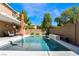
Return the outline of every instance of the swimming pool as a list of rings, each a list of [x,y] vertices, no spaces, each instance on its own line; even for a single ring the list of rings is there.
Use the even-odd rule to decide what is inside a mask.
[[[13,46],[9,44],[4,47],[0,48],[0,50],[5,50],[12,51],[10,50],[15,51],[69,51],[69,49],[68,49],[62,45],[52,39],[49,38],[48,40],[46,37],[42,36],[28,36],[30,37],[25,37],[22,39],[13,43],[18,44],[15,46]]]

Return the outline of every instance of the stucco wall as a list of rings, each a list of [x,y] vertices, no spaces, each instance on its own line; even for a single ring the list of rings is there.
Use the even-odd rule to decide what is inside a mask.
[[[75,44],[75,42],[78,46],[79,44],[79,23],[77,23],[76,26],[76,43],[75,40],[75,24],[68,24],[59,28],[60,29],[52,29],[51,28],[50,33],[55,34],[57,34],[61,36],[68,37],[69,37],[71,42]]]
[[[5,13],[10,16],[13,16],[13,12],[18,18],[17,13],[15,13],[10,9],[3,3],[1,3],[0,6],[0,11],[4,12]]]
[[[76,36],[76,42],[79,46],[79,23],[77,23],[77,27]]]
[[[41,35],[43,34],[42,30],[40,29],[27,29],[26,32],[26,34],[38,33]]]
[[[8,31],[13,31],[12,25],[9,23],[4,22],[0,21],[0,36],[3,36],[4,31],[6,34],[7,32]]]

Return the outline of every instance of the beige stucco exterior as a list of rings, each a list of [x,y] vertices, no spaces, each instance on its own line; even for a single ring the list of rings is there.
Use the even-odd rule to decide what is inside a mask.
[[[18,14],[18,13],[14,11],[5,3],[1,3],[0,6],[0,11],[1,11],[7,14],[8,15],[16,18]],[[15,16],[14,17],[14,15],[15,15]]]
[[[12,31],[16,30],[16,28],[13,28],[13,26],[16,26],[16,24],[17,22],[15,20],[19,20],[17,18],[20,15],[13,9],[8,4],[5,3],[0,3],[0,12],[2,12],[5,16],[1,17],[2,16],[2,14],[0,14],[0,38],[1,36],[4,36],[4,33],[7,33],[9,31],[11,32]],[[15,22],[14,25],[12,25],[14,21]],[[13,21],[13,22],[10,22],[10,21]],[[10,16],[10,18],[8,16]],[[3,20],[5,20],[4,22]],[[9,20],[9,22],[7,22]],[[15,18],[13,19],[13,18]],[[6,15],[5,15],[6,14]],[[7,16],[7,17],[6,16]],[[12,18],[12,19],[11,19]],[[10,19],[11,19],[11,20]]]
[[[76,23],[76,40],[75,37],[75,24],[68,24],[59,28],[60,29],[51,29],[50,32],[52,34],[56,34],[61,36],[70,38],[69,41],[70,39],[71,43],[78,45],[79,45],[79,23]]]
[[[43,33],[44,32],[40,29],[27,29],[26,32],[26,34],[30,35],[33,34],[33,35],[36,34],[42,35]]]
[[[12,24],[5,22],[0,21],[0,36],[4,36],[4,33],[8,34],[7,33],[9,30],[10,32],[14,30],[12,26]]]

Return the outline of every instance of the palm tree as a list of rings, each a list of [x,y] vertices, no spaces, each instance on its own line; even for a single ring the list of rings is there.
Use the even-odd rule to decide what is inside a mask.
[[[42,28],[46,29],[50,27],[51,27],[52,23],[52,21],[51,17],[49,13],[45,13],[44,16],[42,24]]]
[[[78,18],[79,20],[79,14],[78,16],[79,12],[79,8],[76,6],[72,7],[74,8],[70,8],[63,12],[61,15],[62,16],[65,23],[75,23],[79,21]]]
[[[62,26],[63,22],[62,23],[61,17],[57,17],[57,19],[56,17],[54,21],[58,23],[58,26]]]
[[[75,5],[72,9],[73,13],[74,24],[75,23],[79,21],[79,8],[76,6]]]
[[[79,8],[77,6],[73,6],[75,7],[69,8],[63,12],[62,13],[60,17],[55,18],[55,22],[59,23],[58,24],[58,26],[64,25],[70,23],[74,23],[79,22]]]
[[[49,33],[49,29],[52,25],[52,19],[50,14],[49,13],[45,13],[43,19],[41,26],[46,32],[48,35]]]
[[[22,10],[20,14],[20,15],[23,14],[24,14],[24,22],[27,24],[29,21],[29,16],[28,18],[27,14],[25,10]],[[17,18],[20,19],[20,17]]]
[[[73,15],[72,9],[68,8],[68,9],[61,14],[61,15],[63,22],[64,25],[68,23],[70,23],[70,18],[72,18],[72,13]]]
[[[23,14],[24,14],[24,19],[25,25],[25,29],[27,29],[32,26],[32,22],[31,24],[29,17],[28,18],[27,14],[25,10],[22,10],[20,14],[20,15]],[[17,18],[20,19],[20,17]]]

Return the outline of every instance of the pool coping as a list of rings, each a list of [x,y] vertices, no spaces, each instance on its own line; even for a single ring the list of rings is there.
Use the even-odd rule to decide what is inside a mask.
[[[65,51],[67,52],[63,51],[0,51],[0,56],[78,56],[78,55],[71,51]]]
[[[64,41],[60,40],[60,36],[59,35],[51,34],[49,35],[50,37],[51,38],[62,45],[74,52],[78,54],[79,56],[79,47],[76,46],[71,44]],[[55,36],[55,39],[52,38]]]

